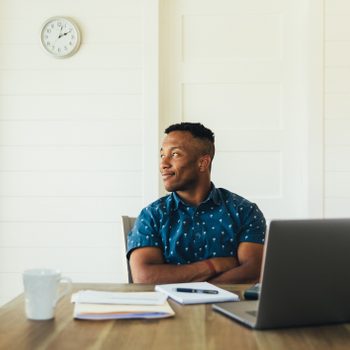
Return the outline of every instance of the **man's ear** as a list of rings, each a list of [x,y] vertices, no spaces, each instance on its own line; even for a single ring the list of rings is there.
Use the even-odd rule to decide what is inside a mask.
[[[206,170],[210,169],[211,158],[210,155],[203,155],[205,156],[201,156],[199,160],[199,168],[201,172],[208,171]]]

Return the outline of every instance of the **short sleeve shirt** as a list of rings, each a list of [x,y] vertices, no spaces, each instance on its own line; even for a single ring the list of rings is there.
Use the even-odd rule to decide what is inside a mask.
[[[157,200],[142,210],[135,223],[134,227],[128,235],[128,259],[133,250],[142,247],[156,247],[162,249],[164,261],[171,264],[185,264],[216,257],[233,257],[237,255],[238,245],[242,242],[251,242],[263,244],[265,239],[266,222],[264,217],[257,205],[238,195],[222,188],[216,188],[212,183],[212,189],[206,200],[196,207],[187,204],[174,192]]]

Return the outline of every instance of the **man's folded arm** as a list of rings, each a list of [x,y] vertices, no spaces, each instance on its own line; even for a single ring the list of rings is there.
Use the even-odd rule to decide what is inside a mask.
[[[133,280],[136,283],[158,284],[163,283],[176,283],[198,281],[206,281],[215,276],[231,269],[238,264],[236,259],[231,257],[225,258],[214,258],[200,261],[188,264],[178,265],[169,264],[164,262],[163,255],[160,248],[152,247],[144,247],[132,250],[130,257],[130,264]]]
[[[239,265],[227,271],[217,275],[212,278],[208,280],[208,282],[215,283],[254,283],[259,282],[262,261],[264,245],[256,243],[242,242],[238,247],[238,253],[237,251]]]

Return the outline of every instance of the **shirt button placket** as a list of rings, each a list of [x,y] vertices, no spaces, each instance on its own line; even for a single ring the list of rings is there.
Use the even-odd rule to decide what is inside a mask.
[[[195,229],[196,245],[199,253],[202,257],[203,252],[204,240],[203,232],[203,228],[201,223],[201,219],[200,212],[198,211],[196,211],[195,216]]]

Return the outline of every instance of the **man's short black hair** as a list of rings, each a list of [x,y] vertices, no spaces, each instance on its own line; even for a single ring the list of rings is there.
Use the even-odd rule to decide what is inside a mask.
[[[165,129],[165,133],[168,134],[173,131],[187,131],[191,133],[193,137],[199,138],[202,139],[206,139],[210,141],[214,144],[215,140],[214,134],[210,129],[206,128],[203,124],[199,123],[186,122],[182,122],[180,123],[174,124]]]
[[[215,137],[213,132],[200,123],[186,122],[182,122],[175,124],[171,125],[164,130],[165,134],[169,134],[170,132],[177,131],[186,131],[192,134],[193,137],[200,139],[203,143],[204,148],[203,151],[211,156],[213,160],[215,152],[215,147],[214,145],[215,141]]]

